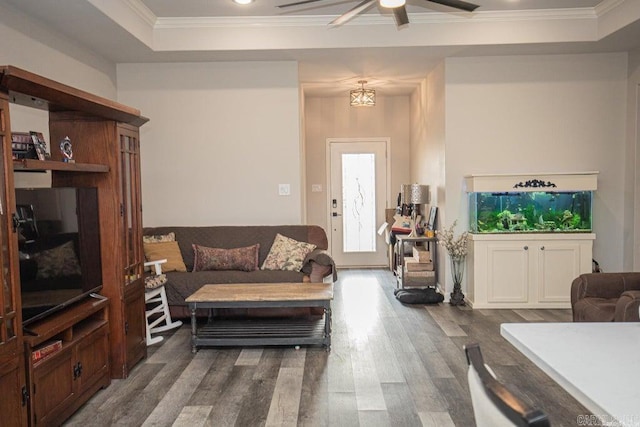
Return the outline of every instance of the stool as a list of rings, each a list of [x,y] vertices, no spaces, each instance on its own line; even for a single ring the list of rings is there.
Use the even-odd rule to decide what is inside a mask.
[[[146,325],[146,339],[147,345],[157,344],[163,340],[162,336],[152,337],[152,334],[163,332],[176,328],[182,325],[182,321],[172,321],[169,309],[164,286],[167,280],[166,275],[162,273],[161,264],[167,262],[166,258],[161,260],[146,262],[144,267],[154,266],[155,275],[148,276],[145,280],[145,304],[152,307],[145,309]]]

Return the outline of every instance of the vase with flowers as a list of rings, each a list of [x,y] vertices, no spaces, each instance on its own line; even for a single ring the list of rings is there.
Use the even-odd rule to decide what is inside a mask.
[[[464,231],[461,235],[456,238],[454,233],[454,229],[457,223],[457,219],[450,227],[436,232],[439,245],[445,246],[451,262],[452,276],[454,284],[453,292],[450,295],[450,305],[464,305],[464,295],[461,290],[461,285],[463,276],[466,257],[468,250],[468,232]]]

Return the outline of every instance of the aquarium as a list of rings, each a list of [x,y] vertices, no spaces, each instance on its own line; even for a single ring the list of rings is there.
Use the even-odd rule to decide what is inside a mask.
[[[540,191],[538,192],[511,192],[505,193],[491,192],[469,193],[470,230],[475,233],[536,232],[592,232],[592,191],[564,192],[554,192]]]
[[[466,178],[469,212],[469,228],[472,233],[553,233],[592,232],[592,204],[593,194],[596,188],[596,172],[585,174],[563,174],[539,176],[520,175],[471,176]]]

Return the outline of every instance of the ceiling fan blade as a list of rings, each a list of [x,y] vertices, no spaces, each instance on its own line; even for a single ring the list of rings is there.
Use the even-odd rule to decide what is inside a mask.
[[[278,8],[285,8],[289,7],[302,5],[316,2],[321,0],[302,0],[295,2],[281,5],[277,5]]]
[[[450,7],[470,12],[474,11],[479,5],[474,4],[460,0],[426,0],[428,1]]]
[[[343,24],[347,22],[371,6],[375,4],[379,0],[364,0],[353,8],[329,23],[329,26],[338,26]]]
[[[396,23],[396,26],[399,27],[405,25],[409,23],[409,20],[405,6],[403,5],[404,6],[397,7],[392,9],[394,14],[394,18]]]

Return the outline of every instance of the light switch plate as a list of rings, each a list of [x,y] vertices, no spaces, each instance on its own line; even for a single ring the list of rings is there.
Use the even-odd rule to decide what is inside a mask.
[[[290,194],[290,184],[279,184],[278,188],[278,192],[280,196],[289,196]]]

